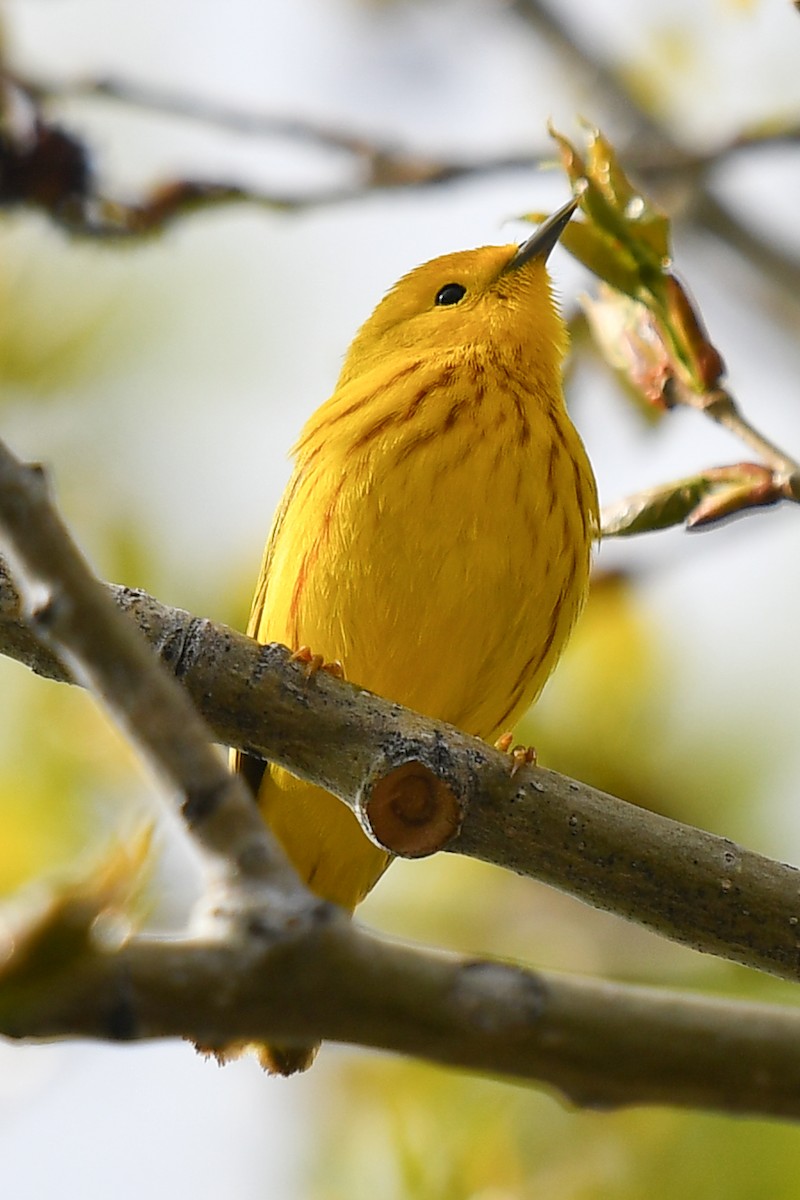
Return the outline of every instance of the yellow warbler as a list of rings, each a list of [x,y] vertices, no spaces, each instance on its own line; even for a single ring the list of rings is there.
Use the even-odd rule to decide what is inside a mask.
[[[294,449],[295,468],[272,524],[248,628],[259,641],[309,647],[327,660],[341,660],[348,679],[402,704],[489,740],[510,726],[534,700],[553,668],[586,597],[591,545],[598,523],[595,481],[583,447],[564,407],[561,374],[568,336],[551,294],[545,262],[576,206],[570,201],[520,246],[493,246],[442,256],[410,272],[384,298],[352,342],[334,393],[308,420]],[[262,812],[303,879],[318,895],[353,910],[384,872],[390,857],[367,839],[350,810],[336,798],[277,767],[236,758],[256,787]],[[279,1048],[263,1056],[272,1068],[287,1074],[308,1064],[311,1054],[305,1049]]]

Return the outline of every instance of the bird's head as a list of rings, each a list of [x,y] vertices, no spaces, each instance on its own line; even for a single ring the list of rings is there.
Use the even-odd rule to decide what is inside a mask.
[[[490,246],[449,254],[423,264],[404,276],[386,295],[357,334],[349,350],[339,381],[341,385],[390,360],[393,355],[448,355],[488,348],[499,354],[530,355],[535,359],[550,358],[558,371],[566,348],[565,329],[552,296],[546,261],[578,203],[573,199],[550,217],[521,245]]]

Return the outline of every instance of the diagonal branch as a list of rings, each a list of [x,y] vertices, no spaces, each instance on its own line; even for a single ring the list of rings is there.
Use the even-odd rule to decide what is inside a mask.
[[[229,772],[212,749],[210,734],[185,691],[158,665],[132,624],[118,610],[109,594],[93,576],[50,503],[44,472],[37,466],[23,466],[0,441],[0,531],[25,598],[25,619],[37,641],[47,646],[67,668],[71,677],[97,694],[149,764],[180,796],[180,814],[199,847],[227,870],[229,885],[235,889],[245,885],[305,902],[307,894],[262,821],[243,782]]]

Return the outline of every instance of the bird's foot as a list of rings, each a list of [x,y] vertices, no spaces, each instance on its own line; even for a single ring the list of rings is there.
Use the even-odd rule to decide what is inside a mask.
[[[306,677],[310,678],[322,670],[338,679],[345,679],[343,664],[338,660],[326,661],[322,655],[314,654],[309,646],[304,645],[291,653],[289,661],[303,664]]]
[[[508,754],[511,760],[511,777],[513,778],[522,767],[528,765],[537,765],[537,752],[535,747],[518,744],[513,744],[513,732],[508,731],[499,737],[494,744],[496,749],[503,753]]]

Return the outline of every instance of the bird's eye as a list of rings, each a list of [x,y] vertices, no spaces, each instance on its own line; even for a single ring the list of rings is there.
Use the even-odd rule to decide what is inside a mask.
[[[447,306],[459,303],[466,293],[466,289],[463,285],[456,283],[448,283],[442,287],[435,297],[435,304],[438,306]]]

